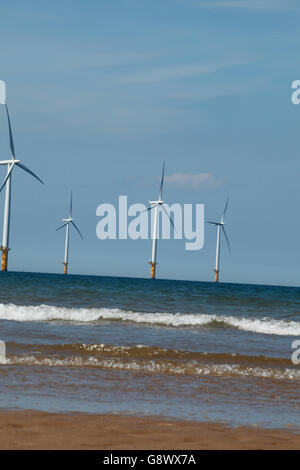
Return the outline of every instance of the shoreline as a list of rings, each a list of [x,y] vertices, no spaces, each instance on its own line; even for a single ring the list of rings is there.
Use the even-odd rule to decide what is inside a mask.
[[[210,450],[241,449],[300,449],[300,430],[270,429],[243,426],[234,428],[218,423],[210,423],[172,419],[163,417],[137,417],[128,415],[105,414],[99,415],[80,413],[49,413],[32,410],[9,411],[0,410],[0,450],[61,450],[65,449],[102,450],[197,450],[206,449]]]

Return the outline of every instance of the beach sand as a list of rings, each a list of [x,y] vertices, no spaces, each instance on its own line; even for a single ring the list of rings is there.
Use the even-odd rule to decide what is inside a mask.
[[[151,450],[202,449],[300,449],[300,434],[283,430],[271,430],[241,427],[237,428],[231,428],[220,424],[173,420],[159,417],[138,417],[119,415],[59,414],[35,411],[0,411],[0,450],[21,449],[87,449],[128,450],[147,449]]]

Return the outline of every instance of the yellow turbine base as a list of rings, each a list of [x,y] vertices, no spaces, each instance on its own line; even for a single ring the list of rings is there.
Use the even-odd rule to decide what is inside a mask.
[[[155,279],[156,269],[156,263],[150,263],[151,265],[151,279]]]
[[[67,274],[68,273],[67,270],[68,263],[63,263],[64,265],[64,274]]]
[[[215,282],[217,282],[218,284],[219,280],[219,270],[215,270],[217,269],[213,270],[215,271]]]
[[[2,253],[1,267],[1,271],[7,271],[8,257],[8,251],[10,251],[6,248],[1,247]]]

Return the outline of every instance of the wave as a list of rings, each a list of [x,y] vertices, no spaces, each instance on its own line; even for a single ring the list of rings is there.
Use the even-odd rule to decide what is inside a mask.
[[[106,370],[124,370],[134,372],[192,376],[197,377],[210,376],[214,377],[225,376],[234,376],[253,377],[271,379],[281,379],[300,380],[300,370],[292,366],[291,361],[286,358],[278,358],[262,356],[251,356],[232,353],[212,353],[170,349],[140,344],[136,345],[84,344],[79,343],[69,344],[52,344],[48,345],[34,344],[20,344],[11,342],[7,344],[7,350],[12,352],[0,366],[27,366],[81,368],[98,368]],[[3,372],[3,367],[0,367],[0,372]]]
[[[78,356],[58,358],[59,357],[41,357],[30,355],[32,356],[11,356],[6,359],[5,367],[14,365],[48,367],[62,367],[99,368],[107,370],[123,370],[135,372],[164,374],[173,375],[184,375],[200,377],[206,376],[221,377],[240,376],[284,380],[300,380],[300,371],[295,369],[287,368],[283,369],[243,366],[239,364],[201,364],[194,362],[177,363],[172,361],[154,360],[123,360],[119,358],[101,359],[95,357],[83,358]]]
[[[230,327],[250,332],[265,334],[291,336],[300,336],[300,322],[284,320],[277,320],[267,317],[259,319],[223,315],[168,313],[146,313],[104,308],[73,308],[59,307],[47,305],[25,306],[10,304],[0,304],[0,319],[19,321],[50,321],[73,322],[88,323],[97,322],[102,320],[132,322],[139,324],[146,324],[173,327],[187,327],[226,328]]]
[[[7,349],[13,353],[17,353],[22,355],[57,356],[69,356],[73,354],[85,358],[92,356],[94,358],[112,358],[140,360],[146,359],[175,361],[180,362],[224,364],[238,364],[247,366],[278,367],[282,368],[291,366],[291,358],[263,356],[265,355],[246,355],[234,353],[212,353],[206,352],[175,349],[169,349],[156,346],[149,346],[141,344],[127,345],[95,344],[74,343],[68,344],[27,344],[29,343],[22,344],[11,342],[7,342]]]

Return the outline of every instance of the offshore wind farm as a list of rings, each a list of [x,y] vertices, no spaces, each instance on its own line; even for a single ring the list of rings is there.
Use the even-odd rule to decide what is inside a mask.
[[[10,232],[11,204],[11,183],[13,170],[16,165],[31,175],[41,183],[44,184],[42,180],[19,160],[15,158],[15,150],[12,130],[10,117],[6,101],[6,85],[4,81],[0,79],[0,104],[5,106],[8,124],[9,136],[9,141],[11,153],[11,160],[0,160],[0,165],[7,165],[7,173],[0,188],[0,192],[6,187],[3,229],[3,239],[1,247],[2,253],[1,271],[7,271],[8,267],[9,238]],[[151,273],[150,278],[154,280],[156,276],[157,256],[157,243],[159,236],[159,213],[161,208],[175,231],[174,223],[164,205],[165,201],[162,200],[165,174],[165,162],[163,162],[162,174],[160,183],[158,199],[149,201],[149,206],[145,211],[151,213],[153,210],[153,223],[151,236],[152,240],[152,257],[149,263],[151,266]],[[62,219],[63,224],[55,230],[66,229],[65,236],[65,251],[63,264],[64,266],[64,274],[68,274],[69,254],[69,230],[71,224],[83,240],[82,234],[72,218],[72,193],[71,191],[69,214],[67,218]],[[207,222],[217,226],[217,245],[216,258],[215,281],[219,283],[220,235],[220,229],[222,229],[227,241],[230,250],[229,242],[224,227],[224,219],[228,204],[228,200],[220,223]]]

